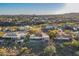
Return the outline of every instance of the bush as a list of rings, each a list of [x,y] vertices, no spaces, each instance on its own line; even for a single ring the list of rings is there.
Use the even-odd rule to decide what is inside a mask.
[[[48,34],[52,40],[53,39],[55,38],[57,34],[57,30],[50,30],[48,33]]]
[[[23,49],[22,47],[20,51],[22,52],[26,50],[28,50],[28,48],[27,47],[23,47]]]
[[[74,40],[71,42],[66,42],[62,45],[68,46],[77,47],[79,47],[79,41]]]
[[[56,53],[56,48],[52,45],[48,46],[44,49],[44,54],[47,55],[52,55]]]
[[[68,46],[71,45],[71,42],[64,42],[63,44],[64,46]]]
[[[23,55],[28,54],[32,51],[26,47],[23,47],[19,50],[19,54],[16,55],[22,55],[25,54]]]
[[[78,57],[79,55],[79,51],[76,51],[75,53]]]
[[[74,40],[73,42],[72,40],[71,46],[78,47],[79,47],[79,41]]]

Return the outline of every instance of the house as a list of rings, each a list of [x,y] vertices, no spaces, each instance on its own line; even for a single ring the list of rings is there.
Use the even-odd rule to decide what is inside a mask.
[[[77,28],[77,31],[79,31],[79,25]]]
[[[74,26],[65,25],[63,28],[64,30],[68,30],[77,31],[77,28]]]
[[[4,38],[0,37],[0,46],[3,45],[4,41]]]
[[[33,48],[37,49],[40,49],[44,47],[48,44],[49,40],[49,36],[46,34],[42,33],[42,34],[35,35],[35,34],[30,35],[29,40],[29,47],[35,49]]]
[[[79,31],[73,33],[77,34],[76,35],[75,39],[78,40],[79,40]]]
[[[32,34],[29,39],[30,39],[30,42],[39,42],[40,40],[43,41],[48,41],[49,40],[49,36],[36,36],[33,34]]]
[[[25,31],[26,29],[26,27],[24,26],[18,26],[18,29],[21,31]]]
[[[65,42],[71,42],[72,40],[72,38],[67,36],[58,36],[60,37],[56,37],[54,41],[55,43],[59,45],[64,43]]]
[[[12,43],[13,41],[17,43],[23,43],[26,36],[25,37],[25,33],[17,32],[8,32],[4,34],[3,37],[3,38],[9,38]],[[6,40],[8,39],[4,39]]]
[[[49,25],[42,29],[43,31],[44,32],[48,32],[50,30],[54,30],[56,28],[54,26],[50,25]]]
[[[55,38],[54,41],[56,44],[63,44],[64,42],[68,42],[72,41],[72,39],[71,35],[68,34],[63,31],[64,30],[59,29],[58,33]]]
[[[0,47],[5,46],[3,45],[12,46],[12,44],[15,44],[15,41],[13,39],[4,37],[0,37]]]

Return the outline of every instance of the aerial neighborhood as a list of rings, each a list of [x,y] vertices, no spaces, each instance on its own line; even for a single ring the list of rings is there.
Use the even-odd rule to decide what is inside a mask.
[[[66,15],[68,14],[58,15],[0,15],[0,55],[14,55],[12,56],[17,55],[21,55],[25,56],[24,55],[28,56],[31,55],[31,56],[34,55],[48,55],[53,56],[58,55],[62,56],[61,55],[67,56],[65,55],[71,55],[69,56],[75,55],[79,55],[79,15],[77,15],[73,13],[69,13],[69,15],[74,15],[73,17],[69,16]]]

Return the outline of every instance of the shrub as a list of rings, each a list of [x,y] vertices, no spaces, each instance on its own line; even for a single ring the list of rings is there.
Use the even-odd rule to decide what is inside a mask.
[[[44,49],[44,54],[47,55],[54,55],[52,54],[56,53],[56,48],[52,45],[48,46]]]
[[[74,40],[73,42],[72,40],[71,46],[78,47],[79,45],[79,41]]]
[[[64,46],[68,46],[71,45],[71,42],[64,42],[63,44]]]
[[[62,45],[68,46],[77,47],[79,47],[79,41],[74,40],[71,42],[66,42]]]
[[[50,30],[48,33],[48,34],[52,40],[53,39],[55,38],[57,34],[57,30]]]

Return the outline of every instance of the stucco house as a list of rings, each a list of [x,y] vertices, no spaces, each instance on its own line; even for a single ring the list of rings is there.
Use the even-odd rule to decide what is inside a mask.
[[[42,33],[41,35],[36,35],[34,34],[30,35],[29,40],[29,47],[33,48],[33,50],[35,46],[35,49],[41,49],[41,48],[46,46],[48,43],[50,38],[49,37],[47,34]]]
[[[10,38],[10,39],[15,41],[16,43],[21,42],[22,44],[26,36],[25,37],[25,33],[13,32],[8,32],[4,34],[3,37],[3,38]],[[7,39],[5,39],[5,40],[6,40]]]
[[[71,42],[72,40],[72,38],[68,36],[58,36],[60,37],[56,37],[54,41],[55,43],[59,45],[64,43],[65,42]]]

